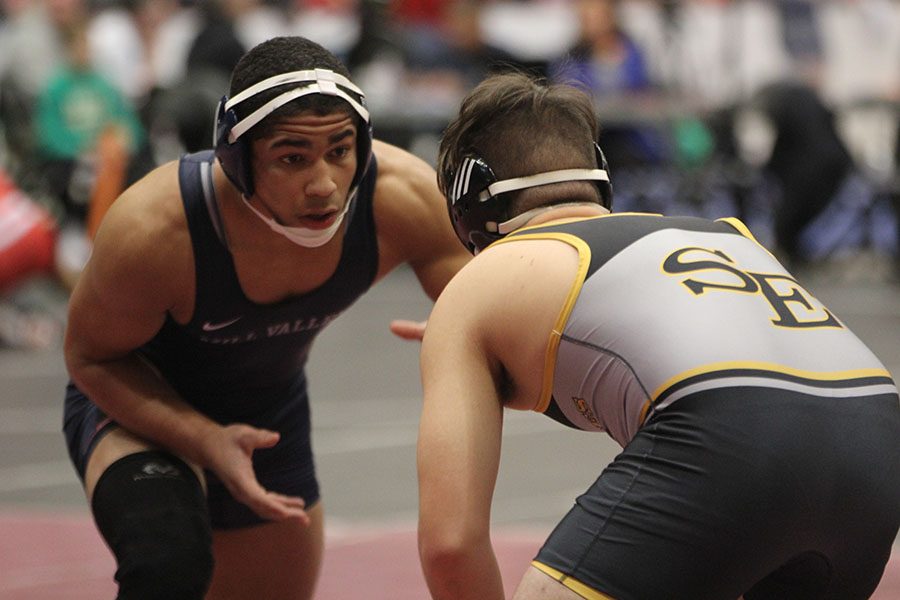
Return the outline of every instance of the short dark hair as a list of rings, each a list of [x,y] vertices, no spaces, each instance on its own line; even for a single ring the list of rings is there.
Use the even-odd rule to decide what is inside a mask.
[[[349,69],[335,55],[319,44],[301,36],[283,36],[272,38],[254,47],[241,58],[233,70],[230,85],[229,97],[233,97],[253,85],[270,77],[290,72],[314,69],[327,69],[350,79]],[[269,115],[248,132],[254,139],[265,135],[268,124],[284,117],[311,110],[320,115],[344,112],[353,115],[357,115],[350,105],[339,97],[321,94],[310,94],[289,102]],[[238,118],[243,118],[291,87],[296,87],[298,83],[291,83],[264,91],[238,104],[235,108]],[[348,91],[352,98],[359,99],[358,94]]]
[[[568,84],[555,84],[522,72],[508,72],[488,77],[472,90],[462,102],[458,115],[446,128],[439,147],[437,168],[439,188],[447,196],[452,177],[465,157],[479,156],[491,167],[498,179],[514,178],[551,170],[570,168],[595,168],[596,162],[593,144],[600,133],[592,97],[582,89]],[[584,182],[573,183],[583,186]]]

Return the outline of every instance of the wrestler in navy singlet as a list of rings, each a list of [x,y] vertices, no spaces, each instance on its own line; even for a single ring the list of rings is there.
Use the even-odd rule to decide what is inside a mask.
[[[189,323],[180,326],[169,315],[157,335],[140,350],[188,404],[221,423],[240,422],[281,432],[282,438],[274,448],[257,450],[253,457],[258,479],[267,490],[304,497],[308,508],[318,500],[318,492],[309,440],[309,411],[304,368],[312,341],[323,328],[358,299],[374,282],[378,266],[378,252],[372,202],[378,167],[374,157],[348,210],[341,259],[334,274],[322,285],[308,293],[269,304],[257,304],[244,295],[223,232],[212,186],[213,152],[207,151],[181,157],[179,168],[181,192],[192,242],[196,275],[196,295],[193,315]],[[110,422],[71,382],[66,391],[65,430],[71,457],[82,479],[89,455],[100,434]],[[207,471],[211,517],[214,527],[237,527],[261,521],[249,508],[232,500],[213,474]]]
[[[532,564],[587,598],[713,600],[799,598],[863,599],[872,593],[886,562],[897,530],[900,499],[900,429],[897,388],[886,368],[849,329],[760,246],[740,222],[624,213],[520,229],[495,244],[507,244],[530,239],[555,239],[572,245],[579,253],[579,273],[550,338],[542,396],[535,409],[578,429],[606,432],[625,448],[554,530]]]

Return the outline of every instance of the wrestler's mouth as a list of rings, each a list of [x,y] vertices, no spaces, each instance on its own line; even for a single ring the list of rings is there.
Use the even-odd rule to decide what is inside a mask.
[[[299,219],[299,226],[306,227],[310,229],[324,229],[332,225],[339,215],[339,211],[334,210],[326,213],[302,215]]]

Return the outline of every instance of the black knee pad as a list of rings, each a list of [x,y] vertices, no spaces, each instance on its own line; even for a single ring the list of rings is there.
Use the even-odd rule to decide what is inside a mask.
[[[97,527],[117,559],[116,580],[119,584],[118,600],[202,600],[211,580],[213,565],[211,534],[207,505],[200,482],[192,469],[184,462],[171,454],[159,451],[147,451],[126,456],[110,465],[98,480],[93,493],[92,508]]]

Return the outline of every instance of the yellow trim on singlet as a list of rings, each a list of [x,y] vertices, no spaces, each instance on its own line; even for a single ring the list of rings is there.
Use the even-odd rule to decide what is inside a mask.
[[[744,236],[757,243],[760,243],[750,231],[748,227],[739,219],[735,217],[725,217],[716,220],[729,224],[737,230]]]
[[[718,363],[713,363],[685,371],[671,378],[658,387],[651,395],[650,401],[655,402],[658,397],[672,386],[682,381],[702,374],[739,369],[752,369],[758,371],[766,371],[785,374],[817,381],[838,381],[869,377],[892,377],[887,370],[875,368],[830,372],[819,372],[796,369],[777,364],[758,361],[729,361]]]
[[[530,564],[535,568],[551,577],[583,598],[590,600],[615,600],[613,597],[599,592],[577,580],[563,573],[536,560]]]
[[[643,425],[652,406],[652,401],[648,399],[644,403],[641,409],[639,416],[638,425],[641,426]]]
[[[550,334],[545,356],[544,371],[540,396],[532,410],[541,413],[545,412],[549,406],[552,395],[553,381],[557,352],[563,331],[582,287],[590,264],[591,252],[589,245],[583,240],[575,235],[559,232],[540,232],[542,233],[518,234],[500,239],[491,245],[496,245],[519,240],[555,240],[570,244],[578,253],[578,262],[577,273],[563,306],[558,316],[554,327]]]
[[[735,217],[723,217],[715,220],[726,223],[736,229],[739,233],[753,242],[771,256],[775,258],[773,254],[761,243],[756,238],[750,231],[748,227],[739,219]]]

